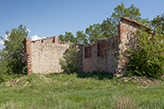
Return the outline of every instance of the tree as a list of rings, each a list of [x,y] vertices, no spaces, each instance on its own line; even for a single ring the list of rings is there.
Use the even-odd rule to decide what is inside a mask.
[[[23,43],[25,38],[27,37],[28,33],[28,32],[25,26],[21,25],[18,26],[20,27],[12,29],[11,31],[7,31],[6,33],[7,37],[1,37],[2,40],[4,40],[4,45],[5,47],[3,49],[3,53],[1,55],[2,60],[1,58],[1,60],[0,73],[7,74],[5,75],[21,74],[23,69],[24,69],[25,65],[26,64],[22,63],[22,57],[23,57],[21,53],[20,52],[20,51],[24,51],[25,50],[24,45]]]
[[[129,8],[125,8],[123,3],[122,1],[121,5],[119,5],[116,7],[114,9],[115,12],[112,13],[112,17],[113,17],[116,24],[118,25],[118,23],[121,17],[128,17],[128,18],[136,20],[136,21],[141,23],[145,25],[149,25],[150,24],[150,20],[149,22],[148,18],[144,19],[141,18],[141,13],[138,11],[141,10],[133,5],[135,4],[132,4]]]
[[[139,8],[134,7],[134,4],[132,4],[129,8],[125,8],[123,3],[122,1],[121,5],[119,5],[116,7],[114,9],[115,12],[112,13],[112,17],[115,18],[116,22],[118,22],[121,17],[127,17],[131,19],[133,19],[137,21],[138,21],[142,18],[140,17],[141,15],[140,11],[139,13]]]
[[[90,25],[89,28],[86,28],[86,34],[89,36],[88,39],[90,43],[94,42],[101,39],[101,33],[102,29],[101,31],[101,25],[99,24],[93,24],[95,25]]]
[[[95,24],[88,26],[90,27],[85,29],[87,30],[85,31],[88,36],[88,40],[90,41],[87,41],[91,43],[99,40],[110,38],[109,37],[114,35],[115,33],[116,35],[117,30],[117,26],[114,21],[112,17],[111,17],[109,18],[108,18],[104,20],[103,20],[102,24]]]
[[[77,31],[76,36],[76,37],[70,32],[65,32],[65,35],[60,34],[58,37],[60,41],[61,40],[63,42],[68,42],[68,41],[72,43],[74,43],[87,44],[88,42],[88,38],[86,34],[82,31]]]
[[[88,38],[86,34],[82,31],[77,31],[76,36],[77,42],[81,44],[88,44]]]
[[[150,20],[149,22],[148,18],[144,19],[141,18],[141,13],[139,12],[139,8],[136,8],[133,3],[129,8],[125,8],[123,3],[120,4],[122,5],[118,5],[118,6],[114,8],[114,12],[112,13],[111,17],[104,20],[103,21],[101,24],[96,24],[90,25],[87,29],[86,27],[86,31],[85,31],[88,36],[89,43],[90,42],[94,42],[98,40],[109,38],[109,37],[115,35],[113,34],[117,34],[117,26],[120,24],[118,24],[121,17],[127,17],[131,19],[133,19],[143,24],[150,26]]]
[[[136,20],[136,21],[141,23],[147,26],[150,26],[150,22],[148,18],[144,19],[141,18],[141,14],[139,10],[141,10],[133,5],[135,4],[132,4],[129,8],[125,8],[124,4],[122,2],[121,4],[114,8],[114,11],[110,17],[103,20],[103,21],[100,25],[99,23],[97,24],[89,25],[88,29],[87,27],[84,34],[83,31],[79,31],[76,33],[76,37],[70,32],[65,32],[65,35],[59,35],[59,40],[68,42],[69,41],[74,43],[75,42],[83,44],[91,43],[102,39],[106,39],[113,35],[117,34],[117,26],[119,25],[119,21],[121,17],[128,17],[128,18]]]
[[[59,40],[61,40],[63,42],[69,42],[67,41],[74,43],[78,42],[77,41],[77,40],[71,32],[65,32],[65,35],[62,35],[62,34],[58,36]]]
[[[111,36],[115,35],[117,32],[117,25],[114,21],[114,20],[111,16],[109,19],[108,17],[105,21],[104,19],[101,25],[102,31],[101,30],[102,36],[100,37],[105,38],[109,38]]]
[[[154,18],[151,22],[152,26],[154,27],[154,31],[155,31],[159,33],[164,34],[164,13],[160,15],[156,15],[158,16]]]

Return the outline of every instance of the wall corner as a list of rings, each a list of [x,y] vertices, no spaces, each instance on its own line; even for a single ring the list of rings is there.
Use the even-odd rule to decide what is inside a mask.
[[[27,62],[27,73],[30,74],[32,73],[32,65],[31,52],[31,39],[29,38],[24,39],[26,40],[26,48]]]

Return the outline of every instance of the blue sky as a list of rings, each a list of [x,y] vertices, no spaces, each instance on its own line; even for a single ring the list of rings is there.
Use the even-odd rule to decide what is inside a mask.
[[[22,24],[27,27],[26,28],[30,30],[28,37],[32,37],[33,36],[42,38],[43,37],[49,37],[54,35],[57,36],[66,32],[64,31],[72,32],[74,35],[78,30],[82,30],[85,31],[85,30],[88,26],[93,24],[96,23],[100,23],[106,18],[111,16],[112,12],[114,12],[114,8],[118,5],[120,5],[122,1],[123,2],[127,8],[132,4],[134,3],[135,7],[139,8],[142,16],[142,18],[148,18],[151,20],[158,15],[164,13],[164,0],[0,0],[0,16],[1,14],[0,23],[0,36],[4,37],[5,35],[5,31],[8,30],[10,31],[11,29],[16,28],[21,24]],[[1,40],[0,43],[0,49],[2,49],[3,45]]]

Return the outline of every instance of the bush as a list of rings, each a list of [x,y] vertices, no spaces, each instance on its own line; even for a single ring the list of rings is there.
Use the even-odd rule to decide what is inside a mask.
[[[156,34],[151,34],[142,30],[138,30],[137,33],[137,37],[136,37],[138,41],[137,42],[137,53],[136,51],[131,49],[128,50],[132,55],[128,57],[130,60],[130,64],[129,62],[128,66],[130,72],[129,73],[133,75],[141,76],[145,76],[155,78],[160,78],[162,75],[164,71],[164,37],[162,35]]]
[[[59,59],[59,65],[60,63],[62,70],[63,68],[63,72],[68,74],[76,72],[78,72],[78,66],[80,62],[81,58],[81,52],[82,51],[78,50],[78,48],[73,45],[70,45],[69,49],[64,58],[63,56],[63,59]]]

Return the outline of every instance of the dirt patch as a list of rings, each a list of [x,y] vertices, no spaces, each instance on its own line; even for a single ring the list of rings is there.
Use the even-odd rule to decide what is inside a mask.
[[[131,81],[136,82],[141,84],[141,86],[145,86],[153,84],[164,84],[164,82],[161,81],[156,79],[151,78],[147,78],[144,76],[140,77],[123,77],[119,79],[116,80],[117,82],[122,81],[126,81],[127,82]]]
[[[50,83],[48,82],[53,81],[49,78],[44,77],[46,76],[40,75],[37,77],[28,77],[30,76],[26,77],[23,77],[15,79],[13,79],[7,82],[1,83],[4,84],[7,86],[13,86],[14,87],[18,85],[21,86],[25,87],[26,86],[30,83],[40,81],[46,82]]]

